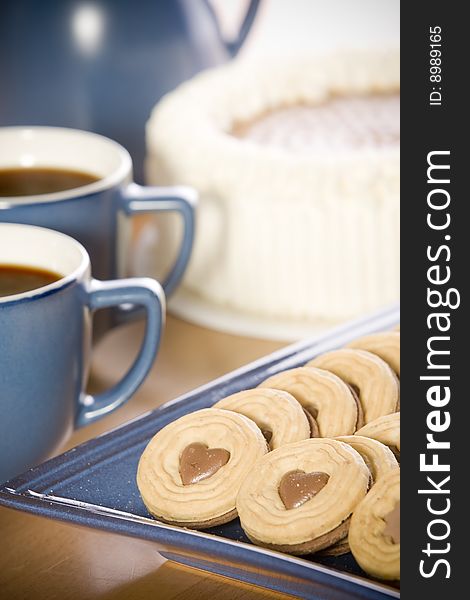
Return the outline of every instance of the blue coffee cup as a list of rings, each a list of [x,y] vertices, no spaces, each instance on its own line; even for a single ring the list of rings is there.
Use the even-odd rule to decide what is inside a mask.
[[[100,279],[113,279],[125,276],[129,253],[130,217],[143,213],[177,212],[183,222],[183,233],[175,261],[162,284],[166,295],[170,295],[182,277],[191,254],[194,234],[194,210],[196,199],[195,191],[184,186],[163,188],[141,186],[132,182],[132,161],[128,152],[118,143],[97,134],[73,129],[50,127],[0,127],[0,170],[21,167],[50,168],[80,171],[97,177],[97,181],[80,187],[53,193],[28,196],[0,197],[0,222],[24,223],[54,229],[71,236],[84,245],[90,256],[94,276]],[[113,326],[141,313],[135,310],[114,309],[100,313],[94,328],[94,338],[98,337]]]
[[[154,279],[140,278],[100,281],[91,277],[89,256],[83,246],[75,240],[57,231],[26,225],[0,224],[0,265],[49,270],[61,278],[44,286],[17,294],[0,296],[0,482],[43,460],[62,444],[74,428],[91,423],[117,408],[129,399],[146,377],[157,353],[164,317],[164,296],[161,286]],[[88,394],[85,389],[90,364],[93,311],[129,302],[144,308],[146,315],[146,331],[139,354],[127,374],[111,389],[95,396]]]

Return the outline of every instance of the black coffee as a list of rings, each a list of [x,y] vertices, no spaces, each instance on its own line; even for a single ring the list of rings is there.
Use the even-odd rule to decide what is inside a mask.
[[[89,173],[80,171],[56,168],[29,168],[14,168],[0,169],[0,197],[23,196],[53,193],[80,187],[97,181],[100,178]]]
[[[33,267],[17,265],[8,265],[0,264],[0,297],[17,294],[36,289],[57,281],[63,277],[63,276],[48,270]]]

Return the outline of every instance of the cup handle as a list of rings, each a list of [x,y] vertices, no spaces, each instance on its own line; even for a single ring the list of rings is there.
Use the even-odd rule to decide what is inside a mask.
[[[142,383],[149,371],[152,365],[158,350],[165,314],[165,299],[163,291],[159,283],[149,278],[134,278],[128,279],[105,281],[91,280],[87,288],[86,303],[92,311],[128,303],[140,306],[145,309],[147,318],[144,338],[138,356],[129,370],[119,382],[110,389],[95,396],[83,392],[80,398],[78,411],[76,419],[76,427],[84,426],[102,417],[125,403],[134,393]]]
[[[197,201],[197,192],[191,188],[182,186],[164,187],[141,186],[135,183],[130,183],[123,194],[123,209],[126,215],[130,216],[140,213],[179,212],[182,216],[184,228],[183,233],[183,238],[177,259],[162,285],[166,296],[170,295],[176,287],[184,273],[190,257],[194,240],[195,218],[195,208]]]

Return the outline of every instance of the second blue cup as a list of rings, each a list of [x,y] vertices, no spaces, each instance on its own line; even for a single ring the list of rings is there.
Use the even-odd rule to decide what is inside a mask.
[[[151,278],[136,278],[102,281],[92,278],[89,257],[83,246],[68,236],[50,229],[14,224],[0,224],[0,482],[45,459],[65,441],[74,427],[83,426],[102,417],[128,400],[144,380],[153,363],[158,347],[164,320],[165,302],[161,286]],[[146,329],[140,352],[129,372],[111,389],[97,395],[91,395],[86,392],[91,353],[92,316],[95,311],[126,303],[142,306],[146,315]],[[55,276],[50,280],[12,291],[10,270],[18,271],[19,275],[47,271]],[[11,287],[2,292],[5,283]]]

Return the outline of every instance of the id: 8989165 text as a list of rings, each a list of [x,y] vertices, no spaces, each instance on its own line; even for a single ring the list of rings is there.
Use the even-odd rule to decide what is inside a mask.
[[[440,26],[431,26],[429,29],[429,81],[431,85],[431,90],[429,96],[429,106],[442,106],[442,100],[442,35],[441,37],[442,30]]]

